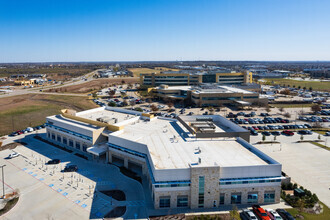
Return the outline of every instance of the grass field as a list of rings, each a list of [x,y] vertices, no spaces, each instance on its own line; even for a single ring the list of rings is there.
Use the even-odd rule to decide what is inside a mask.
[[[322,82],[318,81],[301,81],[289,79],[275,78],[271,79],[264,79],[267,81],[263,84],[276,85],[290,85],[290,87],[296,86],[295,87],[297,88],[299,85],[301,88],[306,87],[308,90],[311,86],[313,90],[324,91],[330,91],[330,81],[326,81]]]
[[[310,103],[312,104],[271,104],[269,105],[277,108],[301,108],[306,107],[310,107],[314,104]]]
[[[327,206],[322,203],[321,203],[323,206],[323,210],[324,210],[322,214],[316,215],[317,214],[302,213],[302,217],[303,216],[305,220],[329,220],[330,218],[330,210]],[[285,209],[293,216],[294,216],[298,214],[298,209],[294,208],[290,209]]]
[[[66,96],[34,94],[27,94],[27,95],[8,97],[4,98],[0,98],[0,136],[11,133],[13,131],[24,129],[29,126],[34,126],[42,124],[45,122],[45,117],[50,115],[59,114],[61,109],[66,108],[70,108],[79,111],[83,110],[97,107],[98,106],[86,97],[72,96]]]
[[[155,67],[154,69],[148,68],[128,68],[127,70],[131,72],[132,72],[134,77],[138,77],[141,75],[139,74],[146,73],[159,73],[163,71],[179,71],[179,69],[174,69],[163,67]]]
[[[94,69],[90,67],[86,67],[80,66],[82,67],[76,66],[78,67],[66,67],[68,68],[62,67],[57,67],[51,68],[47,67],[35,69],[31,68],[8,68],[0,69],[0,77],[7,77],[13,74],[46,74],[48,78],[53,79],[59,81],[63,81],[71,79],[73,77],[77,77],[88,73],[94,70]]]
[[[94,92],[99,90],[103,88],[109,87],[113,85],[123,84],[122,83],[123,79],[126,83],[132,83],[130,84],[138,83],[140,79],[133,77],[125,77],[121,78],[109,78],[92,80],[85,83],[75,85],[67,86],[45,90],[45,92],[49,92],[70,93],[82,93],[84,94]]]

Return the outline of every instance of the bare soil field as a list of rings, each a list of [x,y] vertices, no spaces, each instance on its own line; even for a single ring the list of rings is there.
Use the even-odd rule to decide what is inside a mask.
[[[112,78],[98,79],[94,80],[84,83],[76,85],[66,86],[63,87],[46,90],[44,91],[46,92],[50,92],[69,93],[89,93],[100,90],[100,89],[112,86],[113,85],[119,85],[125,83],[131,83],[131,84],[135,83],[139,83],[139,78],[135,77],[124,77],[120,78]]]
[[[133,76],[138,77],[141,75],[139,74],[146,73],[159,73],[165,71],[179,71],[179,69],[174,69],[163,67],[155,67],[154,69],[150,68],[128,68],[127,70],[130,72],[132,72]]]
[[[25,94],[27,95],[8,97],[4,98],[0,98],[0,136],[19,130],[24,129],[29,126],[36,126],[45,123],[45,117],[56,114],[59,114],[61,109],[65,108],[69,108],[74,109],[78,111],[94,108],[98,106],[86,97],[70,96],[66,96],[35,94]]]

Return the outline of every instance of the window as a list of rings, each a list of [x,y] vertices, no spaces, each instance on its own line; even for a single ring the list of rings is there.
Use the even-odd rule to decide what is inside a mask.
[[[177,199],[177,207],[188,207],[188,196],[178,196]]]
[[[72,147],[73,147],[73,140],[69,139],[69,146]]]
[[[203,208],[204,206],[204,193],[205,177],[203,176],[199,176],[199,195],[198,206],[199,208]]]
[[[55,135],[56,134],[52,133],[52,139],[55,140]]]
[[[57,135],[57,141],[60,142],[61,142],[61,136],[59,135]]]
[[[231,196],[231,204],[241,204],[241,193],[232,193]]]
[[[247,203],[258,203],[258,196],[257,192],[249,192],[248,195]]]
[[[63,137],[63,144],[67,145],[67,138],[65,137]]]
[[[264,195],[264,202],[267,203],[271,203],[275,202],[275,192],[273,191],[271,192],[265,192]]]
[[[80,144],[79,142],[76,142],[76,149],[80,150],[81,145]]]
[[[86,152],[87,152],[87,145],[85,144],[81,145],[83,146],[83,151]]]
[[[50,134],[51,133],[47,132],[47,137],[50,138]]]
[[[225,198],[225,194],[223,193],[220,194],[219,204],[222,205],[224,204]]]
[[[160,197],[159,203],[159,207],[162,208],[169,208],[170,206],[170,196],[166,196],[168,197]]]

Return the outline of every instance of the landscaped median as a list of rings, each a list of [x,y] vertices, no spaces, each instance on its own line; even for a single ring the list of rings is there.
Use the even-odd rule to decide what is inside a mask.
[[[5,197],[0,199],[0,216],[1,216],[11,210],[17,203],[19,199],[19,194],[17,190],[13,192],[5,195]]]

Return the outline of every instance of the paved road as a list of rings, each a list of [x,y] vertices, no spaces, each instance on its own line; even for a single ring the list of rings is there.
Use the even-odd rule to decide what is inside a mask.
[[[295,134],[293,137],[282,136],[278,136],[276,140],[282,143],[280,144],[255,145],[256,147],[272,157],[283,165],[282,170],[287,174],[292,177],[292,180],[308,189],[313,193],[316,193],[319,199],[329,207],[330,207],[330,151],[321,148],[309,143],[295,143],[300,139],[300,135]],[[312,135],[304,135],[304,140],[317,140],[319,135],[315,133]],[[251,143],[253,144],[261,140],[261,135],[257,136],[251,136]],[[322,139],[325,140],[327,145],[329,146],[330,138],[322,135]],[[273,140],[273,137],[267,137],[268,140]]]
[[[123,217],[126,219],[140,218],[146,218],[147,214],[144,195],[142,185],[136,181],[121,174],[118,167],[110,165],[85,160],[72,154],[61,150],[32,138],[32,134],[28,134],[19,138],[29,145],[17,147],[14,151],[19,152],[22,156],[8,160],[3,159],[11,153],[11,150],[0,151],[0,164],[6,164],[5,173],[5,182],[10,186],[6,190],[19,189],[21,194],[19,202],[12,211],[6,214],[6,219],[46,219],[50,218],[59,219],[96,219],[101,218],[116,206],[123,205],[127,205],[127,210]],[[119,202],[104,195],[100,190],[110,190],[115,189],[121,190],[125,193],[127,201]],[[77,173],[62,173],[60,172],[67,163],[78,165],[79,169]],[[44,165],[45,162],[51,158],[57,158],[61,159],[61,165]],[[19,137],[6,139],[6,144],[12,139],[18,139]]]

